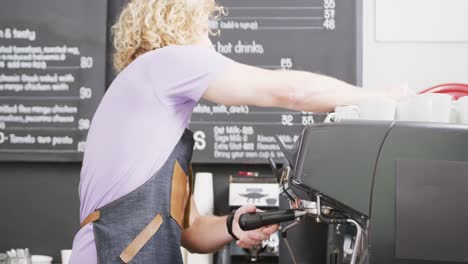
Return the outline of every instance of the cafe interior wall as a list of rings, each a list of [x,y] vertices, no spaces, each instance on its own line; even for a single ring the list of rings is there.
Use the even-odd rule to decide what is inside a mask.
[[[363,62],[363,86],[371,88],[376,88],[396,84],[408,83],[409,87],[415,91],[419,91],[437,85],[447,83],[468,83],[468,17],[465,12],[468,8],[468,1],[464,0],[364,0],[363,11]]]
[[[29,248],[33,254],[51,255],[54,259],[54,263],[60,263],[60,250],[71,248],[74,235],[79,230],[79,205],[78,188],[81,163],[53,162],[0,162],[0,253],[13,248]],[[296,259],[300,263],[324,263],[326,256],[326,227],[318,224],[310,224],[295,228],[288,234]],[[268,165],[196,164],[193,171],[208,171],[214,173],[215,214],[221,215],[228,213],[228,183],[229,175],[234,175],[240,170],[256,170],[263,176],[271,176],[271,171]],[[108,5],[108,27],[112,24],[125,0],[111,0]],[[291,259],[283,243],[280,249],[280,263],[292,263]],[[112,67],[108,67],[107,76],[108,85],[114,78]],[[113,46],[109,42],[107,50],[108,61],[110,61]],[[283,201],[282,206],[286,206]]]

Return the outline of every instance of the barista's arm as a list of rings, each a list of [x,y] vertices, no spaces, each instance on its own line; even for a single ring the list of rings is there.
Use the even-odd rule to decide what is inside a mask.
[[[329,111],[339,105],[357,104],[361,99],[378,96],[388,96],[396,98],[408,94],[408,88],[404,87],[393,87],[390,89],[367,89],[359,88],[339,80],[326,76],[303,71],[267,70],[234,62],[231,64],[211,82],[208,88],[204,93],[203,98],[216,103],[230,105],[238,105],[243,104],[270,107],[281,107],[300,111],[323,112]]]
[[[201,216],[192,198],[191,202],[190,217],[190,227],[186,229],[182,232],[182,246],[193,253],[208,253],[217,251],[224,245],[233,240],[226,227],[226,216],[219,217],[217,216]],[[240,215],[249,212],[256,212],[256,207],[248,205],[242,207],[237,210],[234,216],[233,229],[234,233],[239,239],[236,244],[242,247],[249,248],[255,245],[260,244],[262,240],[268,239],[270,235],[278,229],[278,225],[274,225],[250,231],[242,231],[239,226],[238,221]]]

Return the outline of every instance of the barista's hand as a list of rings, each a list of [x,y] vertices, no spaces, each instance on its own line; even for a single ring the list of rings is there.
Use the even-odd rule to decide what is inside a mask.
[[[252,205],[245,205],[236,210],[234,215],[233,224],[233,232],[235,236],[240,239],[236,243],[239,247],[246,248],[251,248],[262,243],[263,240],[268,240],[271,234],[275,233],[278,229],[280,225],[272,225],[263,227],[255,230],[247,231],[243,231],[240,227],[238,222],[241,214],[252,212],[260,212],[263,210],[256,209],[256,207]]]

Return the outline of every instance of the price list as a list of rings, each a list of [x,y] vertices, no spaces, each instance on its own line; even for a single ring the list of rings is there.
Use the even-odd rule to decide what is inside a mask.
[[[105,76],[106,0],[58,1],[46,0],[40,1],[8,0],[3,2],[0,11],[0,160],[41,161],[80,161],[85,148],[86,135],[90,125],[90,121],[104,92]]]
[[[212,37],[213,44],[217,51],[239,62],[271,70],[303,70],[328,75],[352,83],[356,83],[356,1],[336,0],[294,0],[290,1],[278,0],[226,0],[220,1],[226,12],[217,20],[211,21],[210,26],[213,31],[219,31],[219,35]],[[269,157],[279,161],[284,158],[273,137],[279,135],[287,145],[292,147],[305,126],[323,121],[326,115],[317,113],[299,112],[274,108],[261,108],[247,105],[235,106],[216,105],[202,100],[194,109],[190,125],[195,137],[194,161],[212,163],[265,163]]]

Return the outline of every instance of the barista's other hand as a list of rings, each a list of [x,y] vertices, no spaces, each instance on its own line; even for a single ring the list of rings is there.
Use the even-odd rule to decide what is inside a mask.
[[[409,87],[408,83],[404,83],[402,84],[389,86],[384,88],[387,95],[397,100],[403,97],[412,96],[410,95],[415,95],[415,91],[411,90]]]
[[[235,211],[233,222],[233,227],[232,225],[234,235],[239,239],[236,243],[239,247],[246,248],[251,248],[262,243],[263,240],[268,240],[271,234],[275,233],[278,229],[280,225],[273,225],[262,227],[261,228],[249,231],[244,231],[240,228],[239,223],[239,218],[241,214],[252,212],[263,212],[259,209],[252,205],[244,205]]]

